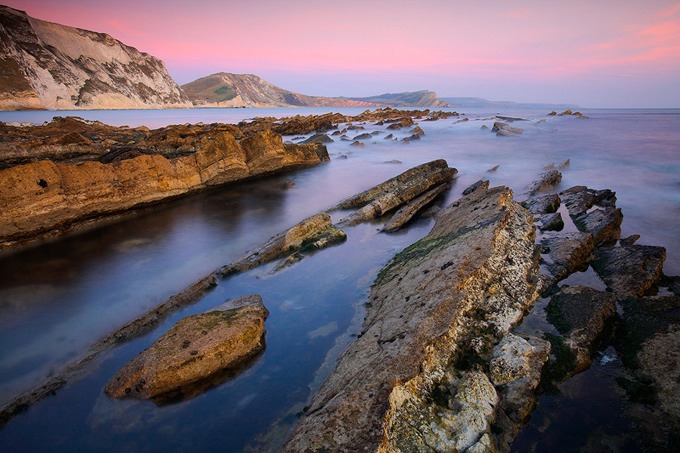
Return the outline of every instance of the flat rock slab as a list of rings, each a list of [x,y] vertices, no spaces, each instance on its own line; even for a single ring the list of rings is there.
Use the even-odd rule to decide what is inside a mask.
[[[552,169],[540,175],[538,179],[530,184],[528,193],[532,196],[540,192],[548,190],[557,186],[561,182],[562,178],[562,173],[555,169]]]
[[[579,215],[571,216],[577,228],[581,231],[591,233],[593,236],[596,244],[609,245],[613,245],[620,238],[623,215],[621,209],[613,207],[603,207],[605,208],[593,209]]]
[[[585,186],[574,186],[559,193],[562,202],[567,206],[569,212],[572,217],[580,215],[585,213],[595,205],[603,207],[614,207],[616,203],[616,193],[608,189],[600,190],[591,189]]]
[[[450,183],[443,183],[429,190],[422,195],[410,201],[396,212],[383,228],[383,232],[392,232],[398,230],[411,220],[425,207],[435,200],[434,199],[450,187]]]
[[[650,288],[659,281],[662,274],[662,269],[666,256],[665,248],[657,246],[633,245],[617,247],[601,247],[597,248],[592,266],[607,285],[616,295],[620,299],[628,297],[640,297]]]
[[[478,442],[490,442],[489,427],[497,401],[494,388],[483,372],[469,371],[462,376],[455,373],[455,362],[468,360],[466,354],[486,356],[537,297],[535,281],[537,263],[531,214],[512,199],[512,191],[504,186],[487,190],[480,189],[441,211],[431,232],[424,238],[398,254],[380,273],[369,295],[366,318],[359,336],[340,357],[336,369],[313,397],[286,447],[287,451],[419,451],[435,448],[444,449],[467,448]],[[472,396],[478,403],[462,408],[456,403]],[[461,425],[461,409],[474,424]]]
[[[558,194],[547,194],[549,195],[537,196],[532,197],[521,204],[534,214],[543,214],[554,213],[558,210],[561,203],[561,200]]]
[[[551,299],[546,309],[548,321],[553,324],[564,337],[566,343],[574,353],[574,365],[570,374],[578,372],[588,368],[592,362],[591,357],[592,349],[596,344],[596,340],[601,337],[616,316],[616,298],[614,294],[595,290],[591,288],[582,286],[564,286]]]
[[[262,303],[261,296],[251,295],[229,301],[216,309],[205,313],[189,316],[181,320],[148,348],[123,367],[107,384],[105,390],[106,394],[113,398],[127,398],[148,399],[172,392],[181,392],[182,388],[209,378],[216,374],[244,363],[264,349],[264,322],[269,313]]]
[[[556,281],[562,280],[574,272],[586,269],[592,253],[595,247],[593,236],[589,233],[574,232],[576,233],[562,233],[543,237],[540,242],[544,252],[547,256],[546,262],[546,266]]]

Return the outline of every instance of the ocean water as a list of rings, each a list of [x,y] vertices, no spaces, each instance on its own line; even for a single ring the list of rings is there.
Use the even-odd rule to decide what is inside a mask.
[[[480,179],[489,179],[492,185],[509,185],[521,201],[531,181],[551,163],[571,162],[563,171],[562,189],[577,185],[615,190],[624,215],[623,236],[642,234],[639,243],[664,246],[667,250],[666,275],[680,275],[680,235],[676,232],[680,213],[680,110],[583,110],[590,118],[548,117],[543,110],[486,111],[468,108],[459,118],[419,123],[427,135],[408,144],[387,140],[385,126],[362,125],[366,130],[348,132],[349,137],[374,130],[380,133],[360,148],[340,140],[327,145],[332,161],[316,167],[203,193],[137,212],[123,219],[24,250],[0,254],[0,402],[41,382],[84,353],[91,344],[211,271],[230,262],[273,235],[351,195],[421,163],[442,157],[459,170],[458,180],[440,203],[449,205],[469,185]],[[433,222],[423,218],[396,235],[379,233],[381,222],[347,228],[348,242],[310,257],[276,274],[271,264],[224,281],[196,304],[176,313],[150,333],[99,355],[73,382],[10,421],[0,432],[0,451],[110,451],[211,450],[238,451],[279,445],[310,393],[332,367],[334,359],[357,331],[364,301],[375,275],[391,256],[427,233]],[[103,386],[120,367],[154,341],[183,316],[204,311],[229,299],[251,293],[261,294],[271,314],[267,321],[267,349],[247,370],[192,399],[161,406],[149,402],[111,401],[103,393]],[[112,124],[155,127],[186,122],[235,122],[257,116],[287,116],[325,113],[327,109],[200,109],[159,111],[1,112],[0,122],[44,122],[54,116],[71,114]],[[493,114],[524,118],[512,124],[525,130],[520,137],[500,137],[480,127],[493,125]],[[363,109],[333,109],[350,115]],[[396,133],[398,139],[409,135],[405,129]],[[285,190],[284,182],[295,183]]]

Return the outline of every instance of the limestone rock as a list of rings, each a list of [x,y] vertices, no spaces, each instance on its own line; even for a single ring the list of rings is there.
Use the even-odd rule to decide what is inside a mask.
[[[538,196],[534,196],[523,202],[522,205],[534,214],[542,214],[555,213],[559,209],[561,202],[560,198],[558,194],[547,194],[549,195]]]
[[[611,245],[615,244],[619,238],[621,233],[621,225],[623,218],[622,210],[614,207],[604,207],[606,208],[593,209],[587,212],[572,217],[577,228],[581,231],[585,231],[592,234],[596,244]]]
[[[564,227],[564,222],[562,218],[561,213],[558,212],[554,213],[537,215],[536,220],[540,223],[536,226],[543,232],[548,231],[561,231]]]
[[[546,172],[540,175],[538,180],[531,183],[528,193],[532,196],[540,192],[556,187],[560,182],[562,178],[562,174],[557,170],[553,169]]]
[[[450,183],[443,183],[429,190],[422,195],[409,202],[397,211],[392,217],[388,223],[383,227],[383,231],[387,232],[396,231],[411,220],[420,211],[434,200],[439,195],[450,187]]]
[[[593,236],[589,233],[563,233],[543,236],[540,241],[544,253],[547,254],[546,266],[551,273],[555,280],[562,280],[574,272],[581,271],[586,269],[592,253],[595,247]]]
[[[212,311],[183,318],[165,334],[121,369],[106,386],[105,393],[114,398],[124,398],[129,397],[143,399],[153,398],[170,392],[181,393],[183,388],[201,381],[227,369],[240,365],[264,349],[264,322],[269,313],[262,303],[261,296],[246,296],[225,304]]]
[[[360,134],[354,137],[353,140],[369,140],[373,138],[373,135],[369,133],[362,133],[364,134]]]
[[[616,316],[616,297],[611,293],[600,292],[588,287],[580,286],[563,286],[558,293],[552,297],[546,309],[548,314],[547,318],[566,339],[565,343],[572,351],[574,355],[574,363],[573,368],[569,374],[576,373],[588,368],[592,362],[591,356],[597,341],[604,333]]]
[[[523,129],[510,126],[506,123],[502,122],[495,122],[491,130],[491,131],[496,133],[497,136],[517,136],[522,135]]]
[[[616,201],[616,194],[609,189],[599,190],[590,189],[584,186],[575,186],[559,193],[560,197],[563,203],[567,206],[570,216],[575,217],[584,214],[594,206],[607,207],[615,207]]]
[[[492,386],[481,372],[470,368],[459,381],[455,363],[476,363],[477,357],[488,357],[493,347],[521,317],[537,296],[534,278],[537,270],[531,214],[512,200],[512,192],[504,187],[476,191],[440,212],[435,225],[427,236],[395,256],[380,273],[369,295],[362,332],[341,356],[334,371],[313,397],[286,447],[286,451],[421,451],[435,448],[429,440],[472,447],[483,436],[494,417]],[[480,405],[467,419],[476,421],[473,430],[468,426],[454,432],[447,428],[464,409],[458,402],[471,400],[467,409]]]
[[[622,299],[630,296],[635,297],[640,297],[661,278],[663,263],[666,257],[666,248],[655,246],[632,245],[617,247],[601,247],[596,250],[592,265],[602,279],[618,298]]]
[[[464,196],[468,195],[476,190],[481,188],[485,190],[489,188],[489,181],[487,180],[479,180],[468,187],[464,190],[462,194]]]

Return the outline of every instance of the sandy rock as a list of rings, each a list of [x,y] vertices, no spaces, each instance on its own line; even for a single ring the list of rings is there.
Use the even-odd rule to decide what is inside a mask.
[[[211,377],[218,373],[242,364],[264,349],[264,322],[269,313],[262,303],[261,296],[246,296],[225,304],[212,311],[183,318],[165,334],[120,370],[107,384],[105,391],[110,397],[147,399],[170,393],[181,393],[183,388]]]
[[[380,273],[368,297],[366,318],[359,336],[340,357],[336,368],[312,399],[286,447],[287,451],[398,451],[421,451],[433,448],[429,441],[471,446],[481,438],[493,419],[493,387],[483,373],[470,368],[459,381],[455,364],[476,363],[477,357],[488,357],[493,347],[521,317],[537,296],[534,280],[537,270],[531,214],[512,200],[512,191],[500,187],[487,190],[477,190],[439,213],[435,226],[427,236],[395,256]],[[468,410],[477,405],[479,410],[466,416],[470,423],[463,426],[456,424],[456,416],[462,409],[455,401],[469,401]],[[446,429],[451,423],[461,431]]]
[[[631,296],[640,297],[661,278],[663,263],[666,257],[666,248],[655,246],[632,245],[619,247],[600,247],[596,250],[592,266],[611,290],[621,299]]]

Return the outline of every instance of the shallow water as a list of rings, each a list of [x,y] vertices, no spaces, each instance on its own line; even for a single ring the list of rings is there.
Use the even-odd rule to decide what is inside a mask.
[[[518,199],[546,164],[572,160],[563,173],[562,188],[578,185],[615,190],[624,215],[623,236],[641,233],[640,243],[667,247],[666,274],[680,275],[680,238],[675,229],[680,215],[680,110],[584,110],[590,119],[545,116],[546,110],[508,111],[502,113],[531,120],[512,124],[525,129],[522,137],[499,137],[480,128],[494,112],[469,109],[462,118],[419,123],[426,133],[422,140],[406,144],[384,140],[385,127],[365,125],[366,131],[349,131],[349,137],[368,131],[382,132],[360,149],[340,140],[328,145],[332,161],[317,167],[196,195],[143,211],[101,227],[25,250],[0,256],[0,401],[31,387],[86,350],[95,341],[201,277],[304,218],[330,207],[348,196],[421,163],[441,157],[460,170],[458,180],[442,203],[451,203],[470,184],[482,178],[512,187]],[[0,431],[0,450],[130,450],[241,450],[269,430],[271,445],[303,406],[324,362],[326,372],[361,320],[361,305],[375,275],[392,255],[428,232],[432,221],[422,219],[400,234],[378,234],[379,223],[347,228],[348,242],[321,252],[275,275],[270,265],[224,281],[197,304],[177,313],[149,334],[114,349],[94,361],[80,379],[15,418]],[[111,402],[103,393],[103,387],[117,369],[160,336],[180,317],[210,309],[227,299],[250,293],[260,293],[271,314],[267,322],[267,349],[249,369],[204,394],[184,402],[158,407],[151,403]],[[160,126],[188,122],[237,121],[251,117],[323,113],[322,109],[204,109],[165,111],[73,112],[79,116],[115,124]],[[45,121],[56,112],[3,112],[0,121]],[[286,416],[280,430],[269,429],[276,420]],[[348,114],[357,114],[361,109],[336,109]],[[287,190],[280,186],[289,180],[296,184]],[[399,138],[409,135],[406,130],[397,132]]]

